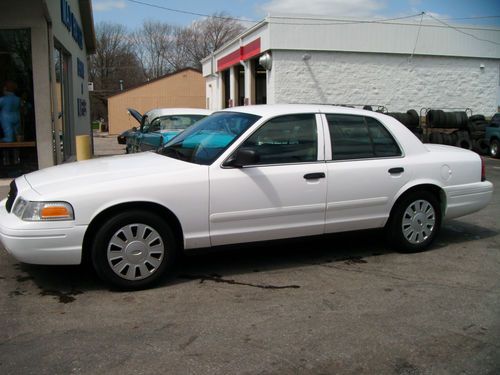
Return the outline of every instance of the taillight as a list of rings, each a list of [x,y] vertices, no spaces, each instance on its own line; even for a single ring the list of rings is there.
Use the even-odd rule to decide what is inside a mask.
[[[486,181],[486,171],[484,158],[481,157],[481,181]]]

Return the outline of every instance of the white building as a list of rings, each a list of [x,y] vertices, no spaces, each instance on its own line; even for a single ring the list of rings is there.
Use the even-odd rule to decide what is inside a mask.
[[[206,79],[207,108],[216,110],[236,105],[268,103],[314,103],[383,105],[391,111],[405,111],[411,108],[418,110],[422,108],[469,108],[475,113],[490,115],[497,111],[500,104],[500,29],[485,27],[459,26],[453,28],[436,22],[385,21],[361,22],[326,19],[274,17],[270,16],[203,60],[203,75]]]
[[[91,0],[18,0],[0,2],[0,84],[2,89],[5,82],[14,82],[17,87],[15,94],[22,98],[20,135],[15,142],[0,143],[0,154],[6,156],[0,160],[0,177],[13,177],[34,169],[43,168],[75,159],[75,136],[80,135],[91,135],[88,84],[88,71],[87,56],[95,51],[96,44],[92,12]],[[11,158],[9,154],[16,149],[20,157]]]

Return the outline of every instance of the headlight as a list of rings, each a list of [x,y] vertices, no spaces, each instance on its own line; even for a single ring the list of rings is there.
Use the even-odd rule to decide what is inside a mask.
[[[72,206],[66,202],[41,202],[27,201],[21,198],[18,198],[13,209],[13,213],[24,221],[51,221],[74,220],[74,212]]]

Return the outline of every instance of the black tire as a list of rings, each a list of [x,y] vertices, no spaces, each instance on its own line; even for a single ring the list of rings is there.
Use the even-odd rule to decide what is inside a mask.
[[[456,144],[456,146],[462,148],[470,150],[472,149],[472,143],[469,136],[467,132],[461,131],[457,133],[458,137]]]
[[[436,137],[438,133],[432,132],[431,134],[430,132],[429,139],[429,143],[435,144],[439,142],[437,142],[437,137]]]
[[[480,114],[476,114],[478,115],[473,115],[469,117],[469,121],[475,122],[476,121],[485,121],[485,116]]]
[[[96,233],[91,250],[91,256],[93,267],[100,278],[118,288],[126,290],[136,290],[151,287],[160,280],[164,274],[171,270],[177,257],[177,243],[169,225],[156,214],[140,210],[132,210],[117,214],[106,221]],[[123,245],[122,251],[115,250],[121,246],[116,246],[111,243],[112,238],[116,243],[116,237],[120,237],[120,231],[126,228],[131,228],[129,235],[133,241],[127,241],[128,245]],[[150,239],[154,240],[149,244],[149,248],[157,248],[155,255],[147,254],[147,249],[140,247],[140,242],[146,243]],[[122,272],[128,273],[119,275],[111,266],[114,260],[120,260],[113,266],[121,267],[120,263],[124,264]],[[137,228],[134,235],[133,226],[143,226],[145,230],[141,233]],[[159,256],[159,248],[157,240],[163,248],[163,253]],[[137,249],[130,245],[139,243]],[[128,275],[129,269],[134,271],[132,275]],[[142,275],[141,266],[146,272]],[[118,255],[111,255],[115,251]],[[152,246],[153,241],[157,243]],[[153,231],[148,233],[148,229]]]
[[[438,144],[443,144],[443,134],[441,133],[436,133],[435,136],[435,142]]]
[[[489,155],[494,158],[500,158],[500,154],[499,150],[500,146],[500,141],[496,139],[494,139],[490,141],[489,148]]]
[[[409,127],[414,129],[418,127],[420,118],[416,110],[412,109],[411,109],[407,111],[407,113],[409,116]]]
[[[404,195],[397,201],[392,211],[386,227],[386,232],[390,243],[398,252],[417,252],[422,251],[429,247],[440,229],[441,225],[441,214],[440,205],[435,195],[428,191],[413,191]],[[408,214],[407,210],[416,213],[412,219]],[[421,208],[424,211],[420,212]]]
[[[478,149],[478,153],[481,155],[487,155],[489,152],[489,146],[485,139],[483,138],[481,138],[474,141],[475,143],[476,141],[476,146]]]
[[[474,140],[484,140],[485,132],[483,131],[474,131],[476,132],[471,132],[470,137]]]

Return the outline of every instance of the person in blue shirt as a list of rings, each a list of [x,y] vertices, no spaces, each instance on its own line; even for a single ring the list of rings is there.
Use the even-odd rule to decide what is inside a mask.
[[[0,98],[0,121],[3,133],[3,138],[0,138],[0,142],[14,142],[16,139],[16,134],[19,130],[20,124],[20,107],[21,101],[19,97],[14,94],[17,88],[16,82],[11,81],[6,81],[4,87],[4,96]]]
[[[16,135],[20,129],[20,111],[21,99],[14,94],[17,88],[17,84],[12,81],[6,81],[4,85],[4,96],[0,98],[0,124],[3,132],[3,136],[0,140],[0,142],[16,142]],[[20,164],[19,149],[13,149],[12,152],[13,164]],[[2,164],[5,166],[10,164],[9,155],[9,150],[3,150],[3,160]]]

